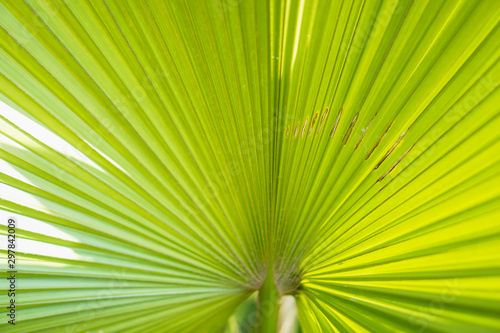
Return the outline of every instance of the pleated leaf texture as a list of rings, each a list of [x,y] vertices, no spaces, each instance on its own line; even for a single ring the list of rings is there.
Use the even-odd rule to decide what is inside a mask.
[[[278,305],[277,293],[295,298],[301,332],[499,332],[500,326],[500,2],[496,0],[62,0],[0,0],[0,99],[6,104],[0,116],[0,208],[16,219],[17,262],[16,325],[7,324],[7,292],[1,294],[1,332],[275,332],[277,319],[261,314],[265,304]],[[259,312],[247,331],[235,324],[234,310],[259,292]],[[7,259],[7,219],[1,220],[2,258]],[[2,289],[7,286],[7,260],[2,260]]]

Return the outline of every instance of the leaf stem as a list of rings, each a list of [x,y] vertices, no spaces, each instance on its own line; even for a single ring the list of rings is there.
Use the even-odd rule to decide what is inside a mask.
[[[278,326],[278,318],[280,303],[280,296],[275,284],[272,265],[270,265],[266,278],[259,291],[258,298],[258,320],[257,324],[258,328],[257,333],[276,333]]]

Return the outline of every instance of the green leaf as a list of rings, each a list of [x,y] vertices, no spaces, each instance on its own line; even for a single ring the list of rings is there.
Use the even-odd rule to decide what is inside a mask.
[[[13,299],[4,292],[0,297],[4,315],[0,327],[5,332],[272,332],[289,330],[288,305],[278,309],[284,295],[295,298],[301,332],[492,332],[500,330],[500,34],[500,3],[496,0],[307,0],[173,0],[118,1],[114,0],[0,0],[0,99],[4,104],[0,108],[0,187],[2,279],[8,277],[8,217],[16,220],[16,325],[9,324],[5,306]]]

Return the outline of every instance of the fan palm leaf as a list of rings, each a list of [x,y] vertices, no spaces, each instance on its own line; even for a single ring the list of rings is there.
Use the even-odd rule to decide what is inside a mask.
[[[496,0],[310,0],[173,0],[120,1],[116,0],[0,0],[0,99],[5,103],[0,114],[0,209],[4,211],[0,233],[7,245],[8,216],[16,222],[16,316],[14,326],[4,314],[1,326],[7,332],[271,332],[286,331],[279,309],[280,300],[293,296],[302,332],[492,332],[500,330],[500,26],[500,3]],[[258,308],[250,320],[234,310],[257,291]],[[4,292],[0,298],[6,306],[11,300]],[[8,246],[2,246],[2,257],[8,259]]]

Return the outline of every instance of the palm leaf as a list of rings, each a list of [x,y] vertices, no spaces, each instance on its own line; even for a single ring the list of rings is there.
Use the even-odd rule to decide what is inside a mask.
[[[16,222],[17,260],[16,326],[2,321],[2,330],[16,332],[195,332],[276,332],[284,312],[278,318],[280,295],[294,296],[302,332],[401,331],[493,332],[500,329],[500,142],[499,138],[500,6],[497,0],[369,0],[337,1],[143,0],[139,1],[1,0],[0,5],[0,98],[5,104],[0,113],[0,206],[3,225],[12,213]],[[236,307],[258,301],[250,317]],[[11,302],[4,292],[1,304]],[[246,299],[259,289],[258,298]],[[6,241],[8,228],[0,230]]]

